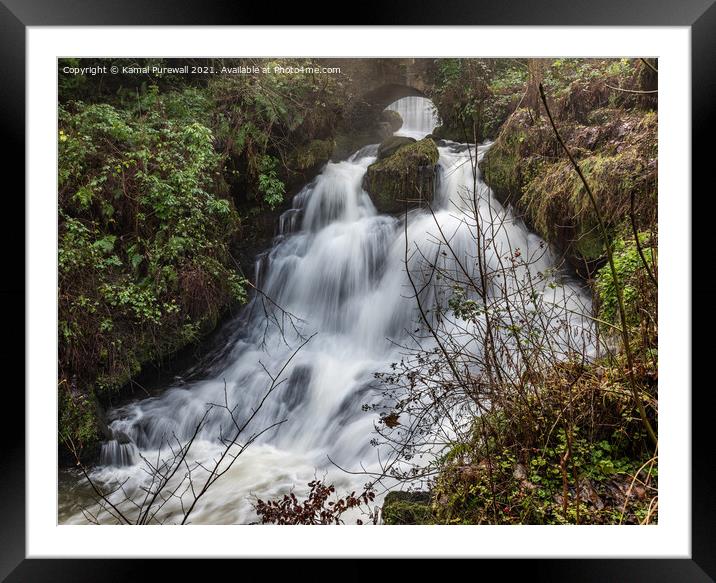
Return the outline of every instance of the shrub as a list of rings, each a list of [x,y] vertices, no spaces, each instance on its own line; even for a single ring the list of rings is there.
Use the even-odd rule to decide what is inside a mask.
[[[157,96],[154,108],[140,113],[103,104],[72,103],[60,108],[59,161],[59,358],[61,383],[76,377],[76,395],[60,399],[61,434],[90,444],[95,396],[118,388],[138,372],[144,362],[161,359],[195,339],[198,329],[211,327],[225,306],[245,299],[244,287],[230,260],[229,245],[240,223],[232,202],[221,196],[221,157],[215,152],[213,131],[194,120],[196,96],[192,92],[169,99],[176,117],[166,117],[165,101]]]
[[[650,285],[647,279],[647,271],[634,240],[620,238],[614,242],[614,260],[618,281],[621,286],[625,309],[627,324],[631,326],[637,325],[641,320],[640,309]],[[609,266],[605,265],[597,272],[596,289],[599,298],[601,318],[615,325],[621,325],[619,315],[616,286]],[[639,239],[644,257],[648,265],[653,265],[655,257],[652,249],[649,245],[650,236],[646,233],[639,233]]]

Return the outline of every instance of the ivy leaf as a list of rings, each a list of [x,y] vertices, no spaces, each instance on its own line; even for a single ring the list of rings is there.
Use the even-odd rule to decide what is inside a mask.
[[[134,270],[136,271],[143,260],[143,255],[136,253],[132,255],[131,254],[130,261],[131,265]]]
[[[98,240],[94,243],[94,247],[98,249],[104,253],[110,253],[114,248],[116,236],[112,235],[106,235],[106,236]]]
[[[74,201],[82,208],[85,209],[89,206],[91,202],[93,197],[93,193],[92,189],[88,186],[81,186],[76,192],[73,197]]]

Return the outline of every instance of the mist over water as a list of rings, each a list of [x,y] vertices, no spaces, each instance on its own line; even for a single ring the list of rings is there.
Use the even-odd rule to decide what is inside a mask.
[[[256,520],[251,497],[271,499],[293,490],[300,497],[307,483],[317,476],[335,484],[338,493],[361,489],[367,478],[341,472],[330,461],[350,470],[378,470],[379,451],[370,444],[377,415],[361,407],[381,400],[374,376],[402,358],[395,342],[409,342],[406,332],[416,327],[419,317],[405,271],[406,226],[403,218],[379,215],[361,184],[366,168],[374,161],[378,146],[367,146],[342,163],[328,163],[320,175],[294,198],[293,207],[282,215],[274,246],[256,261],[256,286],[292,317],[291,321],[260,294],[237,317],[240,322],[221,357],[215,360],[202,379],[171,386],[159,396],[140,400],[110,411],[110,426],[114,439],[103,445],[100,464],[91,475],[97,482],[126,481],[126,491],[139,493],[148,478],[141,458],[154,459],[168,448],[168,439],[189,440],[210,403],[234,405],[241,421],[258,406],[276,374],[283,380],[248,426],[244,435],[255,434],[283,419],[285,423],[263,434],[243,452],[229,472],[211,488],[192,515],[191,523],[247,523]],[[474,204],[471,157],[481,156],[488,147],[449,143],[440,147],[438,190],[434,202],[435,216],[423,209],[411,210],[407,217],[407,242],[427,253],[436,246],[437,222],[460,258],[474,270],[476,250],[469,222],[460,211]],[[512,279],[548,272],[554,263],[544,243],[498,203],[478,175],[477,196],[482,225],[494,242],[494,257],[485,258],[497,267],[498,255],[516,250],[535,259]],[[419,139],[432,132],[439,121],[430,100],[420,97],[406,97],[387,107],[402,115],[405,124],[397,133]],[[225,448],[217,438],[230,432],[228,415],[216,406],[190,452],[190,462],[209,462]],[[589,300],[570,282],[555,288],[544,285],[543,302],[560,307],[562,315],[587,330],[590,324],[579,316],[590,312]],[[182,519],[179,501],[169,501],[158,516],[169,523]],[[444,289],[429,285],[424,292],[425,303],[447,302]],[[65,504],[61,522],[81,523],[86,521],[79,509]],[[407,268],[420,275],[420,254],[414,254]],[[490,285],[511,287],[518,283],[508,278]],[[555,341],[560,342],[560,332],[555,322]]]

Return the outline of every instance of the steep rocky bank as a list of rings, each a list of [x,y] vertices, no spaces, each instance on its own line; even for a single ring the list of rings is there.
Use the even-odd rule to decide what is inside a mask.
[[[610,238],[617,238],[629,229],[632,212],[639,230],[649,230],[656,226],[657,160],[657,116],[651,102],[640,99],[641,95],[619,91],[615,86],[630,91],[648,91],[651,85],[643,80],[643,65],[630,63],[613,69],[595,63],[592,69],[574,72],[558,80],[547,78],[545,88],[550,106],[563,139],[581,167],[594,193]],[[581,182],[559,144],[541,104],[534,107],[520,107],[506,119],[480,166],[486,181],[502,203],[512,205],[531,227],[561,253],[572,268],[585,278],[590,278],[605,260],[605,241],[597,226],[597,220]]]

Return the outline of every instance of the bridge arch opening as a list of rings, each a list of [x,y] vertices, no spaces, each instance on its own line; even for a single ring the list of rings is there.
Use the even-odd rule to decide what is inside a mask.
[[[386,83],[363,94],[359,100],[356,113],[361,125],[370,126],[378,122],[384,110],[392,110],[400,114],[403,125],[395,134],[413,137],[419,139],[432,132],[433,129],[439,125],[439,117],[436,107],[426,94],[418,88],[406,84]]]

